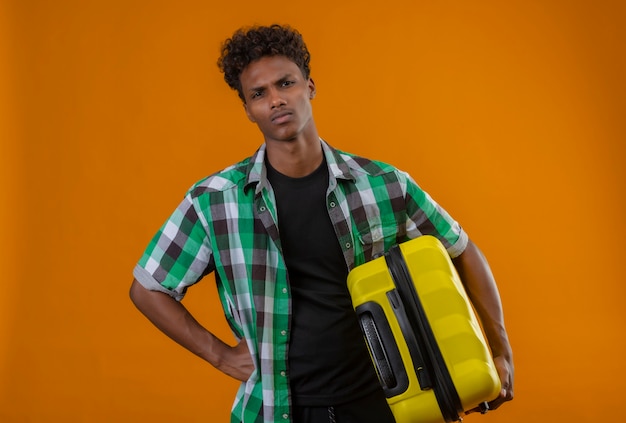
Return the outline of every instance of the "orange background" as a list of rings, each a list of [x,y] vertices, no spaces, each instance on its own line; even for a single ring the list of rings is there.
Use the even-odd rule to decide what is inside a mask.
[[[247,121],[236,94],[228,89],[215,65],[220,42],[240,26],[255,23],[289,23],[302,31],[312,53],[312,73],[318,88],[314,111],[320,134],[338,148],[387,161],[406,170],[463,224],[489,258],[499,283],[516,360],[516,400],[496,412],[466,421],[548,422],[559,421],[595,422],[619,419],[623,410],[626,372],[624,254],[626,95],[625,9],[623,1],[404,1],[365,3],[361,0],[273,3],[244,0],[237,2],[108,0],[86,1],[6,0],[0,3],[0,134],[1,220],[3,289],[0,298],[0,422],[225,422],[237,385],[160,334],[132,306],[127,295],[132,268],[155,231],[194,181],[252,153],[262,140],[256,128]],[[191,290],[184,302],[201,321],[226,339],[232,340],[217,303],[211,278]]]

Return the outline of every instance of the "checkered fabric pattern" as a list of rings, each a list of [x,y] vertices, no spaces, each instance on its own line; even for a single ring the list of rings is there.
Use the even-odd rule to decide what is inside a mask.
[[[291,304],[288,275],[282,253],[277,223],[278,219],[273,191],[267,180],[264,162],[265,144],[254,155],[195,184],[152,240],[134,270],[134,276],[146,288],[165,292],[181,301],[187,289],[211,272],[215,272],[219,296],[227,319],[237,338],[247,338],[256,368],[250,379],[239,388],[232,410],[231,422],[255,423],[286,422],[291,421],[287,358],[289,337]],[[434,235],[441,240],[452,257],[459,255],[467,245],[467,236],[460,226],[405,173],[387,164],[366,159],[334,149],[321,140],[330,175],[327,196],[327,209],[344,254],[347,268],[351,269],[381,254],[395,244],[426,234]]]

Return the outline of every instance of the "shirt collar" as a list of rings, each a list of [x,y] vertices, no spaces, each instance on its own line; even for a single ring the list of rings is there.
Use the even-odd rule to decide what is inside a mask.
[[[255,194],[259,194],[262,190],[268,186],[266,165],[265,164],[266,145],[264,142],[250,159],[247,168],[247,176],[245,188],[246,190],[255,185]],[[335,179],[356,180],[348,164],[342,157],[340,152],[332,147],[321,138],[320,140],[330,174]]]

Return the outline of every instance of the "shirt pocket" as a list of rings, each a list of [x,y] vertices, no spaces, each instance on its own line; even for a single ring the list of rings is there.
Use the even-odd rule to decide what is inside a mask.
[[[398,226],[394,220],[374,220],[370,219],[366,227],[361,228],[358,233],[358,239],[363,250],[364,259],[366,262],[382,255],[393,245],[397,243],[399,230]]]

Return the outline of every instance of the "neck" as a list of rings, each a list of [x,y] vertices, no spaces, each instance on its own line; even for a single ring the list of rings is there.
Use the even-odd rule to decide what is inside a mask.
[[[319,167],[323,159],[323,153],[320,140],[316,133],[315,138],[311,137],[287,141],[272,141],[266,142],[266,155],[272,167],[279,172],[287,176],[295,178],[303,177],[309,175]]]

